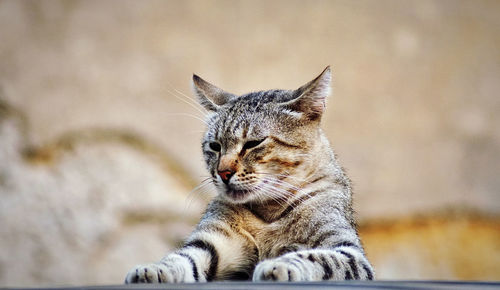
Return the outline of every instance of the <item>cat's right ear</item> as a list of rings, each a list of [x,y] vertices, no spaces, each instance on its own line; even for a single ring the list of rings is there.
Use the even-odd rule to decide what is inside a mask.
[[[217,112],[218,108],[228,102],[232,98],[236,96],[223,90],[215,86],[204,80],[195,74],[193,74],[193,90],[197,97],[199,102],[203,107],[209,111]]]

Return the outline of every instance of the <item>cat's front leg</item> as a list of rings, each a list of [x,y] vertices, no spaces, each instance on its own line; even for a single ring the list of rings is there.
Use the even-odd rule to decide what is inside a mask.
[[[126,276],[125,283],[172,283],[195,282],[203,282],[215,280],[217,275],[217,268],[220,263],[221,253],[215,247],[225,248],[223,246],[230,241],[225,241],[221,243],[221,238],[217,239],[217,234],[211,235],[205,232],[196,232],[191,236],[195,238],[189,241],[179,250],[166,256],[158,263],[135,266]],[[234,247],[239,247],[238,243],[234,242],[229,246],[225,246],[227,248],[234,251]]]
[[[137,266],[127,273],[125,283],[170,283],[193,282],[202,282],[218,280],[250,278],[253,269],[258,259],[259,251],[254,239],[248,232],[237,224],[232,214],[232,209],[225,208],[223,204],[213,202],[197,228],[190,236],[182,248],[164,257],[159,263]],[[228,215],[222,216],[221,212]]]
[[[373,270],[362,252],[353,247],[341,247],[333,249],[313,249],[289,253],[273,259],[263,261],[256,266],[253,277],[253,281],[310,281],[333,280],[373,280]]]

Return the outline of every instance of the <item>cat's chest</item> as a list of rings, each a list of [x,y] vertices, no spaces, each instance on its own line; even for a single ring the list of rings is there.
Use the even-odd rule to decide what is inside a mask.
[[[242,226],[252,235],[259,250],[259,256],[260,260],[279,256],[292,251],[296,251],[301,249],[310,247],[310,238],[321,224],[326,222],[318,218],[318,215],[309,207],[303,206],[296,208],[270,208],[246,207],[245,210],[240,211],[244,216]]]
[[[259,255],[261,260],[264,259],[276,257],[292,251],[296,251],[307,247],[308,243],[308,237],[311,231],[309,223],[304,223],[304,221],[299,221],[291,219],[284,219],[276,222],[263,225],[257,230],[254,233],[255,240],[259,249]]]

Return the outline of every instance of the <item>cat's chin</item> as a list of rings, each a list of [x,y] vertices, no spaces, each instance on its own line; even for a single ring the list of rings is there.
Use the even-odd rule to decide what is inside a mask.
[[[230,188],[225,190],[224,195],[226,199],[234,203],[245,203],[251,200],[252,198],[252,192],[248,190],[230,189]]]

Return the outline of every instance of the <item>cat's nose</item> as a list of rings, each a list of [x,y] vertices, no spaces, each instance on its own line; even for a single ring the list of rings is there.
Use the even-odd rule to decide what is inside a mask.
[[[218,171],[218,173],[222,180],[225,184],[228,184],[230,179],[234,174],[236,172],[229,170],[226,170],[222,171]]]

